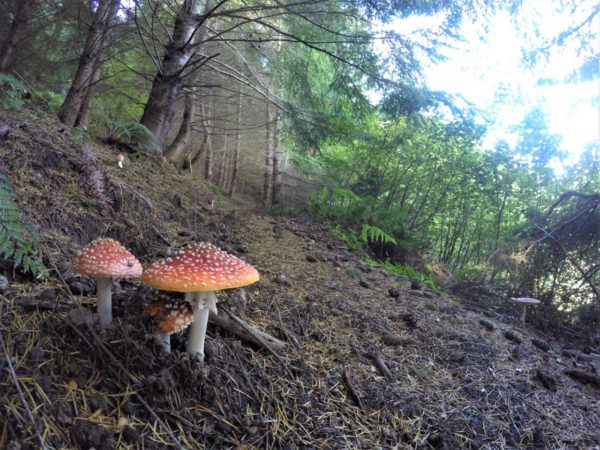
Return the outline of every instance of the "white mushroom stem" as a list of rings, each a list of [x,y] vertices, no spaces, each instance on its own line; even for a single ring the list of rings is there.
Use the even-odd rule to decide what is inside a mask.
[[[97,288],[97,310],[101,327],[105,327],[112,323],[112,278],[96,278]]]
[[[187,345],[187,352],[197,354],[200,360],[204,360],[204,348],[209,312],[217,313],[216,303],[217,299],[213,291],[199,292],[191,293],[192,295],[186,294],[186,298],[188,302],[193,295],[192,310],[193,308],[193,321]]]
[[[118,167],[122,169],[123,167],[123,162],[122,160],[118,160],[117,165],[118,163]]]
[[[162,342],[165,353],[171,353],[171,343],[170,334],[166,333],[163,333],[159,331],[156,334],[157,339],[161,342]]]
[[[521,304],[521,322],[524,323],[526,322],[526,316],[527,304]]]

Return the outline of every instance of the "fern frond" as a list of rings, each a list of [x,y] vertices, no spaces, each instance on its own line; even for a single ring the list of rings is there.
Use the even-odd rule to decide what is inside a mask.
[[[26,216],[20,209],[16,201],[16,195],[8,178],[4,173],[0,172],[0,258],[13,261],[15,267],[21,265],[25,272],[30,272],[37,276],[47,271],[47,270],[39,258],[41,253],[39,242],[37,235],[33,229],[29,224]]]
[[[361,240],[364,242],[375,242],[379,241],[385,243],[391,243],[397,246],[397,242],[394,237],[388,234],[384,231],[377,227],[367,224],[363,224],[361,234]]]

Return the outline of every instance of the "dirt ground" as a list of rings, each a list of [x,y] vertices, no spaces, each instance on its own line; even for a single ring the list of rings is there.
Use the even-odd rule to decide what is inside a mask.
[[[600,369],[600,358],[566,346],[519,323],[515,316],[488,317],[464,308],[460,300],[411,285],[411,281],[365,265],[321,225],[299,219],[265,217],[248,210],[243,203],[232,202],[191,175],[182,174],[155,157],[127,153],[124,170],[116,166],[116,150],[63,129],[58,122],[33,110],[0,112],[0,121],[10,128],[9,136],[0,143],[0,168],[10,176],[21,204],[44,241],[49,276],[39,281],[15,274],[8,265],[1,270],[11,284],[0,296],[0,449],[169,449],[459,449],[600,449],[600,386],[593,384]],[[70,261],[76,252],[95,237],[113,237],[121,242],[146,264],[191,241],[209,241],[256,266],[262,279],[245,289],[220,292],[217,297],[236,315],[286,343],[286,348],[276,355],[209,324],[205,363],[184,354],[186,334],[173,336],[173,353],[165,354],[154,338],[152,321],[142,313],[143,306],[159,294],[136,281],[114,282],[114,325],[100,332],[92,314],[95,309],[93,282],[70,272]]]

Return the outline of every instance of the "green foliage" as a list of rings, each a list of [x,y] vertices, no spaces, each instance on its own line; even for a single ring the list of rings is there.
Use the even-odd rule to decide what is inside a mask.
[[[44,274],[47,270],[39,258],[41,253],[39,241],[35,232],[28,223],[25,215],[20,209],[16,201],[16,195],[7,176],[0,171],[0,257],[14,262],[15,267],[21,266],[24,272],[29,272],[36,275]]]
[[[360,240],[356,231],[347,228],[343,228],[340,224],[335,224],[331,230],[333,235],[342,241],[346,243],[349,248],[353,251],[358,252],[363,250],[364,245]]]
[[[441,291],[441,289],[432,277],[432,274],[419,271],[415,269],[408,264],[404,264],[396,263],[387,260],[383,262],[384,268],[389,272],[395,275],[401,276],[405,276],[413,280],[417,280],[421,282],[431,288],[437,291]]]
[[[56,93],[50,90],[43,90],[38,92],[39,96],[45,101],[45,103],[51,111],[58,112],[60,109],[64,101],[64,95]]]
[[[146,127],[136,121],[130,120],[124,120],[121,116],[121,112],[122,108],[118,107],[115,111],[108,114],[103,123],[104,131],[104,139],[110,143],[115,143],[126,146],[135,151],[159,155],[162,154],[162,148],[156,136]]]
[[[12,109],[21,107],[28,102],[27,101],[28,90],[25,84],[10,74],[0,73],[0,107],[7,109]]]
[[[396,239],[379,228],[368,224],[363,224],[361,234],[361,240],[366,243],[371,242],[376,242],[391,243],[397,245]]]

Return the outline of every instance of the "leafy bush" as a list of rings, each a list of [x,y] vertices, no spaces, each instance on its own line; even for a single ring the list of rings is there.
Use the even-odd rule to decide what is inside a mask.
[[[432,274],[419,271],[407,264],[403,264],[395,263],[388,260],[383,262],[384,268],[389,272],[399,276],[405,276],[413,280],[417,280],[421,282],[431,288],[437,291],[441,291],[440,287],[432,277]]]
[[[27,86],[21,81],[12,76],[12,75],[0,73],[0,107],[7,109],[14,109],[22,106],[28,101],[27,97],[29,96]]]
[[[21,266],[24,272],[29,272],[35,275],[44,274],[47,270],[40,259],[41,250],[37,235],[33,229],[29,224],[25,215],[20,209],[16,201],[16,195],[7,176],[0,171],[0,257],[7,260],[12,260],[16,267]]]
[[[146,127],[140,123],[127,121],[121,118],[121,107],[118,107],[115,111],[108,114],[103,122],[104,134],[103,139],[108,143],[123,145],[134,151],[139,151],[158,155],[162,154],[162,147],[156,136]]]

